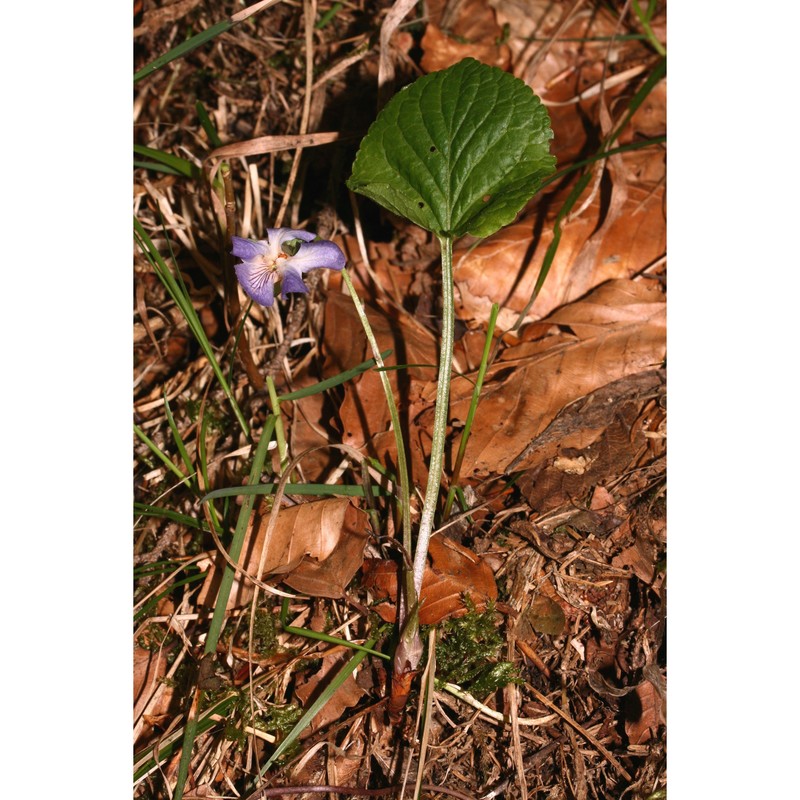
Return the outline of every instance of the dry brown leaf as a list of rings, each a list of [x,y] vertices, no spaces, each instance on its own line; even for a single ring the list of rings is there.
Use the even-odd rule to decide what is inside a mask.
[[[415,276],[410,264],[397,265],[395,261],[398,257],[397,249],[394,243],[368,241],[366,244],[367,254],[372,275],[365,268],[356,237],[351,235],[345,235],[334,239],[346,255],[351,277],[360,297],[364,299],[372,298],[373,301],[381,301],[384,291],[389,293],[394,297],[403,297],[408,295],[410,286]],[[329,282],[329,288],[333,286],[333,282]],[[334,275],[332,279],[339,277]]]
[[[336,749],[331,748],[327,750],[328,756],[326,760],[327,776],[327,782],[332,785],[345,786],[356,786],[357,776],[364,763],[369,757],[366,753],[366,738],[361,731],[356,731],[352,728],[347,732],[346,745]]]
[[[168,669],[167,654],[161,650],[155,652],[141,647],[134,647],[134,719],[138,720],[144,711],[148,709],[148,714],[140,721],[135,730],[135,742],[145,740],[152,730],[152,721],[167,713],[170,707],[176,688],[168,684],[162,684],[162,679],[166,676]],[[147,707],[157,692],[158,696],[149,708]]]
[[[540,593],[531,603],[525,614],[532,628],[539,633],[559,636],[563,633],[566,623],[565,615],[559,603]]]
[[[442,70],[467,57],[471,57],[490,65],[507,70],[511,63],[511,52],[507,44],[498,44],[503,34],[502,28],[497,24],[495,13],[486,0],[429,0],[427,7],[429,22],[421,43],[423,54],[421,65],[426,72]]]
[[[511,59],[510,49],[504,44],[499,45],[495,43],[496,36],[486,41],[470,42],[460,41],[449,36],[432,23],[429,23],[421,43],[424,53],[421,62],[422,67],[427,73],[445,69],[457,63],[465,58],[470,57],[487,64],[506,70],[510,67]]]
[[[220,146],[206,156],[206,160],[231,159],[300,148],[307,148],[329,144],[345,138],[340,132],[318,132],[305,134],[264,136],[241,142]]]
[[[358,684],[354,674],[350,674],[339,688],[325,704],[311,722],[306,735],[322,728],[332,722],[339,720],[347,709],[354,707],[366,693]],[[309,702],[318,692],[322,691],[344,662],[346,658],[338,654],[324,657],[321,667],[313,672],[307,681],[298,685],[295,692],[305,707],[308,707]]]
[[[492,369],[495,378],[487,381],[465,455],[462,475],[480,475],[505,472],[511,465],[517,470],[531,464],[519,460],[528,444],[541,434],[565,406],[618,379],[651,369],[665,358],[665,296],[636,281],[617,280],[606,283],[581,300],[560,309],[546,319],[547,324],[559,326],[558,332],[530,342],[523,341],[506,351]],[[450,417],[464,420],[471,398],[471,386],[465,381],[454,381]],[[571,446],[586,446],[591,440]]]
[[[478,611],[485,610],[487,602],[497,600],[497,590],[492,570],[482,558],[456,542],[442,535],[436,535],[431,538],[429,548],[429,563],[426,567],[421,588],[420,623],[424,625],[436,624],[445,619],[464,615],[468,610],[464,603],[464,594],[468,595]],[[376,559],[365,559],[363,570],[363,584],[379,599],[388,598],[390,602],[380,603],[373,608],[385,621],[394,622],[396,618],[397,582],[398,565],[391,561]]]
[[[638,536],[634,544],[625,549],[612,559],[612,566],[620,568],[629,567],[640,580],[646,584],[650,584],[653,580],[655,573],[656,552],[653,544]]]
[[[542,512],[587,495],[595,487],[639,465],[656,461],[662,454],[654,453],[652,443],[637,429],[636,420],[647,397],[665,392],[664,370],[652,370],[623,378],[590,394],[565,408],[542,433],[533,439],[523,453],[508,468],[513,469],[523,466],[528,470],[520,479],[519,487],[531,506]],[[581,464],[581,469],[564,469],[565,463]]]
[[[628,125],[623,129],[619,140],[621,144],[627,143],[634,140],[638,134],[647,138],[661,136],[666,134],[667,119],[666,115],[667,93],[667,82],[666,78],[656,84],[633,115]]]
[[[281,509],[269,542],[265,542],[271,509],[265,501],[260,502],[250,521],[239,562],[249,574],[257,573],[263,546],[268,548],[261,579],[280,575],[283,581],[296,590],[313,596],[339,598],[362,563],[364,549],[368,536],[368,515],[346,498],[330,498]],[[228,608],[238,608],[252,597],[252,584],[237,578],[230,594]],[[215,597],[222,570],[217,563],[209,572],[199,595],[199,602],[203,604]]]
[[[649,680],[644,680],[635,690],[634,694],[627,699],[626,708],[630,717],[625,722],[625,730],[631,745],[644,744],[656,735],[659,726],[666,723],[663,700],[657,689]]]
[[[607,105],[623,94],[632,94],[630,79],[614,86],[617,75],[646,64],[654,57],[644,42],[619,37],[618,22],[614,14],[596,5],[584,6],[564,24],[566,17],[579,3],[554,3],[549,0],[489,0],[496,13],[498,24],[508,27],[508,44],[513,54],[514,74],[526,81],[548,108],[556,136],[551,146],[560,166],[573,162],[584,154],[592,131],[586,120],[598,119],[599,89],[602,81]],[[580,93],[588,93],[587,98],[578,100]]]
[[[394,321],[386,315],[367,308],[369,320],[381,351],[392,348],[393,352],[386,364],[411,364],[407,369],[389,371],[388,376],[403,419],[410,402],[419,397],[421,387],[435,382],[438,346],[430,332],[407,317]],[[387,404],[378,372],[371,370],[346,384],[339,412],[343,443],[358,448],[368,444],[369,453],[388,465],[396,465],[397,457]],[[364,360],[373,354],[366,351],[366,340],[351,300],[343,295],[333,295],[326,303],[324,351],[326,355],[326,371],[338,372]],[[410,455],[411,480],[420,483],[428,476],[425,460],[412,448]]]
[[[580,216],[564,225],[559,247],[541,292],[526,317],[527,322],[540,319],[555,309],[584,295],[593,288],[611,279],[630,278],[662,255],[666,248],[666,228],[662,204],[663,190],[647,191],[630,185],[620,217],[611,224],[589,260],[585,258],[579,273],[574,266],[601,220],[600,199],[596,198]],[[501,305],[497,327],[510,329],[529,301],[538,277],[546,251],[552,240],[552,228],[548,227],[538,236],[536,218],[526,218],[502,230],[482,242],[474,250],[454,253],[454,279],[456,290],[456,312],[461,319],[473,326],[486,322],[492,302]]]

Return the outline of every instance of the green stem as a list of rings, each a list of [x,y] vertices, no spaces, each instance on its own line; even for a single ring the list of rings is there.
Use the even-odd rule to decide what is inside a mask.
[[[287,445],[283,427],[279,400],[273,378],[269,374],[266,379],[266,383],[273,413],[275,417],[275,433],[278,450],[281,472],[285,467],[288,462],[287,451]]]
[[[453,265],[452,260],[453,238],[447,235],[439,235],[439,239],[442,255],[442,296],[443,300],[441,345],[434,420],[432,447],[429,468],[429,473],[414,558],[414,583],[417,594],[420,592],[439,493],[441,481],[449,406],[449,395],[454,339]]]
[[[399,484],[404,546],[410,555],[412,546],[411,538],[410,493],[407,464],[400,420],[392,389],[384,365],[383,358],[362,303],[357,294],[347,269],[342,270],[343,277],[373,353],[374,358],[379,370],[379,374],[387,401],[397,449],[397,468]]]

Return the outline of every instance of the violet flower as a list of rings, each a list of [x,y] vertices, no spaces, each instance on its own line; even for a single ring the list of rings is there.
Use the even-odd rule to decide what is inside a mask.
[[[267,228],[265,240],[255,241],[232,236],[232,255],[243,260],[235,266],[237,278],[248,296],[263,306],[271,306],[274,300],[275,284],[279,281],[281,297],[285,299],[287,293],[307,293],[308,289],[303,282],[303,275],[311,269],[322,268],[341,270],[346,262],[344,254],[337,245],[329,241],[314,242],[315,234],[306,231],[283,228],[272,229]],[[293,256],[284,246],[290,240],[301,240]]]

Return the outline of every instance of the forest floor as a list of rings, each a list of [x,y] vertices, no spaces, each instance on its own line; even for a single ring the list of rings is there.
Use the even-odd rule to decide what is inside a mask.
[[[389,0],[288,0],[244,5],[203,0],[141,0],[134,8],[136,70],[204,30],[208,40],[134,83],[134,210],[140,235],[135,257],[134,793],[136,797],[409,797],[440,798],[666,798],[666,77],[666,6],[577,0],[431,0],[410,8],[390,33]],[[292,294],[268,308],[249,304],[234,278],[229,236],[262,239],[266,228],[306,229],[338,243],[387,361],[407,440],[415,515],[427,477],[441,324],[439,252],[435,236],[345,188],[357,148],[384,99],[421,76],[467,57],[498,67],[527,82],[550,112],[559,173],[510,226],[483,240],[461,238],[454,254],[456,339],[443,494],[457,487],[455,510],[432,542],[423,599],[424,665],[400,714],[388,714],[399,548],[390,478],[398,458],[379,374],[340,272],[321,270],[308,274],[309,295]],[[260,579],[257,589],[241,572],[220,601],[225,555],[238,531],[247,535],[239,566]],[[457,471],[454,464],[485,348],[489,357],[475,421]],[[213,653],[204,655],[213,624],[223,625]],[[261,496],[235,494],[247,482],[261,485]],[[493,303],[500,309],[488,346],[487,333]],[[545,263],[551,264],[540,292],[534,288]]]

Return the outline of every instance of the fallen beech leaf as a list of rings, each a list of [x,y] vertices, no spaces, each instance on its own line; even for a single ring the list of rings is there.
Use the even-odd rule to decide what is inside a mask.
[[[532,628],[539,633],[559,636],[563,633],[566,625],[566,620],[563,610],[559,604],[543,594],[539,594],[531,603],[525,614]]]
[[[593,511],[606,511],[610,509],[613,509],[616,504],[614,499],[610,492],[603,486],[597,486],[593,492],[590,504],[590,509]]]
[[[331,785],[348,786],[357,786],[357,780],[359,772],[363,767],[364,759],[370,756],[366,753],[367,745],[367,734],[363,731],[354,730],[348,735],[346,757],[342,757],[342,751],[331,748],[326,748],[327,783]]]
[[[166,651],[155,651],[135,646],[133,675],[134,679],[134,717],[138,722],[134,730],[134,743],[147,738],[152,731],[151,720],[167,713],[175,692],[175,687],[168,684],[162,684],[162,679],[166,676],[169,666]],[[158,691],[159,696],[150,707],[148,716],[140,719],[142,714]]]
[[[600,196],[596,198],[582,214],[564,225],[558,250],[541,292],[525,318],[527,322],[540,319],[554,310],[583,296],[592,289],[612,279],[630,278],[663,254],[666,248],[666,228],[662,203],[664,189],[646,190],[629,184],[621,213],[606,230],[601,242],[591,244],[591,253],[582,254],[601,221]],[[552,240],[552,227],[548,226],[539,236],[536,231],[537,219],[529,217],[505,228],[482,242],[472,250],[457,249],[454,255],[454,279],[456,290],[456,314],[472,326],[486,322],[492,303],[500,303],[501,309],[497,323],[499,328],[511,328],[529,301],[540,271],[546,251]],[[574,266],[581,260],[580,270]]]
[[[429,548],[429,562],[424,574],[421,590],[420,623],[424,625],[437,624],[446,618],[463,616],[468,610],[464,603],[463,596],[468,593],[478,612],[485,610],[487,602],[497,600],[497,590],[492,570],[481,557],[456,542],[441,535],[431,537]],[[378,600],[388,598],[389,602],[381,602],[373,608],[385,621],[392,622],[396,621],[397,581],[398,566],[393,562],[379,559],[364,559],[363,582]]]
[[[665,329],[666,317],[664,295],[636,281],[617,280],[608,282],[583,299],[560,309],[547,318],[546,323],[559,326],[558,332],[510,347],[492,367],[479,406],[479,424],[473,428],[465,454],[462,475],[482,475],[529,467],[539,454],[525,445],[536,440],[569,404],[617,380],[658,366],[665,358],[666,342]],[[452,385],[451,418],[464,419],[471,399],[471,385],[466,381],[454,381]],[[580,449],[595,441],[607,426],[607,421],[582,439],[577,436],[570,446]],[[562,442],[554,431],[551,443],[556,455]]]
[[[472,57],[489,65],[508,70],[511,63],[511,52],[507,44],[497,44],[503,35],[503,29],[498,25],[494,11],[486,0],[429,0],[426,4],[429,21],[421,43],[423,54],[420,65],[427,72],[445,69],[466,57]]]
[[[269,543],[265,541],[271,510],[265,501],[260,502],[250,521],[239,562],[248,573],[255,574],[258,568],[263,546],[268,548],[261,579],[278,575],[292,588],[313,596],[339,598],[361,564],[367,539],[368,515],[346,498],[330,498],[281,509]],[[252,584],[236,579],[230,595],[228,609],[240,606],[252,598]],[[199,603],[215,596],[221,573],[219,562],[208,574],[200,593]]]
[[[641,537],[637,537],[635,543],[618,554],[611,561],[612,566],[620,568],[630,567],[633,573],[645,584],[649,584],[653,581],[655,574],[656,551],[652,544]]]
[[[561,167],[584,156],[592,133],[592,126],[586,121],[599,119],[599,87],[603,80],[603,98],[608,107],[616,108],[620,94],[633,94],[630,80],[614,85],[604,73],[608,63],[623,64],[644,64],[652,62],[652,52],[645,42],[616,37],[619,22],[616,14],[596,4],[591,10],[581,9],[573,3],[554,3],[550,0],[489,0],[496,13],[497,21],[509,34],[507,42],[511,51],[514,74],[526,81],[548,107],[555,135],[553,150]],[[580,93],[593,89],[589,96],[576,102]]]
[[[654,370],[623,378],[590,394],[566,407],[541,434],[535,437],[508,469],[522,468],[526,470],[519,480],[519,487],[531,506],[542,512],[587,495],[594,487],[635,467],[648,463],[657,464],[662,455],[653,453],[651,443],[636,426],[635,422],[647,397],[665,391],[663,370]],[[560,470],[558,454],[569,454],[569,460],[585,459],[588,467],[581,473]]]
[[[322,728],[334,721],[338,721],[346,710],[357,705],[359,701],[366,693],[358,684],[354,674],[350,674],[344,682],[325,704],[311,722],[309,727],[306,731],[306,735]],[[312,697],[316,695],[317,690],[321,691],[328,682],[328,677],[336,674],[346,658],[338,654],[323,658],[321,667],[310,675],[307,681],[297,686],[295,693],[306,708]]]
[[[507,71],[511,62],[511,54],[509,49],[505,44],[498,45],[495,41],[495,37],[488,40],[475,42],[463,41],[453,38],[442,31],[434,23],[428,23],[421,44],[424,54],[421,60],[421,66],[427,73],[445,69],[457,63],[464,58],[471,57],[489,65],[498,67]]]
[[[649,680],[644,680],[635,690],[633,694],[629,696],[625,706],[626,711],[625,730],[631,745],[644,744],[656,735],[659,726],[666,724],[662,698],[656,688]]]

